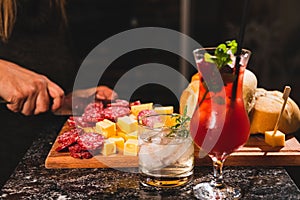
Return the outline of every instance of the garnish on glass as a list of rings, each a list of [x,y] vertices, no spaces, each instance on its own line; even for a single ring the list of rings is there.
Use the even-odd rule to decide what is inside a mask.
[[[218,92],[224,87],[218,81],[217,73],[220,73],[223,81],[224,85],[234,82],[236,78],[236,76],[234,72],[234,67],[232,63],[232,58],[237,51],[237,47],[238,45],[235,39],[231,41],[227,41],[224,43],[218,45],[214,51],[214,55],[208,54],[210,53],[205,53],[203,58],[206,63],[211,63],[216,65],[217,69],[211,68],[209,69],[213,70],[206,74],[209,78],[205,79],[206,83],[204,83],[205,89],[206,90],[200,102],[201,105],[201,103],[206,97],[209,92],[209,91],[217,93]],[[215,102],[219,104],[224,104],[225,102],[224,100],[219,98],[215,98],[214,101]],[[208,90],[207,85],[211,86]]]
[[[233,70],[233,66],[229,65],[233,63],[232,62],[231,56],[235,54],[236,53],[238,44],[237,44],[236,40],[231,40],[233,41],[226,41],[225,44],[223,43],[217,46],[214,53],[216,55],[210,55],[209,53],[205,53],[204,56],[204,60],[205,62],[214,63],[220,71],[224,84],[228,83],[233,82],[236,76],[234,75]]]
[[[190,133],[189,132],[189,127],[188,123],[189,123],[191,119],[188,115],[187,117],[187,106],[185,106],[184,111],[182,115],[174,114],[170,117],[172,118],[176,118],[175,120],[176,124],[170,127],[171,131],[165,136],[167,137],[182,137],[186,138],[188,137]]]

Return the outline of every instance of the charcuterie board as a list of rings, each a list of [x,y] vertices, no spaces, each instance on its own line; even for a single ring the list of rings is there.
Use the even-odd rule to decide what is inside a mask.
[[[291,135],[286,140],[286,146],[279,148],[274,148],[266,144],[262,135],[252,135],[245,146],[241,148],[230,156],[226,161],[226,166],[300,166],[300,145],[297,139]],[[138,156],[125,156],[120,153],[108,156],[96,155],[92,158],[88,159],[79,159],[71,157],[68,152],[58,152],[55,150],[58,146],[57,139],[56,139],[45,161],[45,167],[48,168],[109,168],[138,167]],[[195,166],[211,166],[211,159],[207,157],[200,159],[198,156],[199,149],[196,146],[195,151]],[[59,134],[59,135],[69,129],[68,125],[66,122]]]

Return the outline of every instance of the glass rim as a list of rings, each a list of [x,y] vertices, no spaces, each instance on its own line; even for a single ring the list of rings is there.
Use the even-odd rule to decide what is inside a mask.
[[[193,54],[195,54],[200,51],[203,51],[214,50],[218,47],[201,47],[203,48],[198,48],[193,50]],[[253,53],[251,51],[251,50],[244,48],[240,49],[243,51],[241,52],[247,52],[249,54]]]

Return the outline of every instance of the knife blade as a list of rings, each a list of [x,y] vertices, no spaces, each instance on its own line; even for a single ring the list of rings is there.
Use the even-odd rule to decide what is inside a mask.
[[[94,101],[95,101],[95,93],[87,93],[86,90],[81,90],[83,91],[77,91],[70,93],[67,95],[66,95],[60,108],[52,113],[55,115],[68,115],[79,116],[83,114],[84,112],[85,107],[90,103]]]
[[[67,105],[68,104],[64,102],[62,107],[58,109],[59,110],[53,112],[53,114],[58,115],[63,115],[61,116],[67,115],[65,116],[69,115],[73,115],[72,108],[72,104],[70,107]],[[0,97],[0,104],[9,104],[11,103],[7,101]],[[80,113],[78,113],[74,112],[75,115],[80,115]]]

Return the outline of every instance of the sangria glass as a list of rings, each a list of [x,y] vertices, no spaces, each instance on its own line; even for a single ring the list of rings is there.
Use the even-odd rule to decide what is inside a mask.
[[[217,48],[201,48],[193,51],[197,66],[200,80],[198,101],[197,106],[191,120],[190,128],[191,134],[195,144],[200,148],[199,156],[203,157],[207,155],[212,159],[213,165],[213,174],[214,178],[209,182],[202,182],[194,186],[193,191],[196,198],[203,199],[237,199],[241,197],[241,193],[240,188],[226,184],[223,180],[222,170],[225,159],[233,152],[245,144],[249,136],[250,124],[248,116],[244,106],[242,93],[243,75],[247,65],[251,52],[248,50],[243,49],[238,57],[232,54],[230,56],[230,63],[221,68],[214,63],[206,60],[207,54],[214,56]],[[239,63],[238,67],[234,67],[236,59]]]

